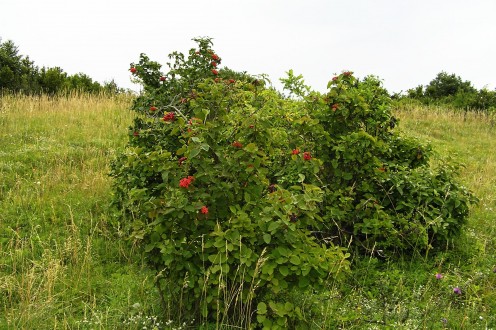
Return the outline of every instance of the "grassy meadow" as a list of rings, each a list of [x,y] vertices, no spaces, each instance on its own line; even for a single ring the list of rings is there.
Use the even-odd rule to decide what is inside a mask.
[[[132,101],[130,97],[75,95],[57,98],[14,96],[0,96],[0,329],[187,329],[188,325],[177,319],[177,305],[163,306],[154,284],[155,273],[147,269],[139,248],[126,240],[115,226],[109,204],[111,197],[111,183],[108,175],[109,163],[126,141],[133,114],[128,110]],[[329,283],[328,290],[297,298],[308,311],[312,310],[314,329],[496,329],[496,119],[485,114],[457,112],[449,109],[403,105],[394,111],[400,122],[398,128],[406,134],[430,141],[439,161],[445,159],[462,164],[459,179],[475,193],[481,202],[473,208],[465,233],[442,251],[380,259],[366,256],[354,259],[352,271],[344,284]],[[460,288],[461,294],[453,293],[454,288]],[[439,280],[434,276],[438,273],[443,275]],[[235,328],[220,324],[219,328]]]

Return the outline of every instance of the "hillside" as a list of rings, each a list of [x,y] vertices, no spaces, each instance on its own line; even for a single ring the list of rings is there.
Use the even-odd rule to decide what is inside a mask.
[[[118,149],[124,146],[132,119],[129,97],[122,95],[113,97],[73,95],[59,98],[2,96],[0,103],[0,329],[150,329],[188,328],[175,318],[178,306],[162,306],[153,282],[155,273],[146,268],[139,247],[123,239],[117,222],[109,210],[111,183],[108,175],[109,163]],[[464,235],[444,251],[418,256],[404,256],[398,260],[364,257],[353,261],[352,274],[343,287],[329,282],[329,290],[309,297],[293,297],[305,310],[316,309],[313,313],[315,328],[369,329],[391,327],[397,329],[429,328],[480,329],[496,327],[496,225],[494,214],[496,207],[496,133],[495,118],[484,114],[459,112],[443,108],[404,106],[396,111],[401,131],[431,142],[440,159],[448,157],[461,164],[460,178],[481,200],[474,208]]]

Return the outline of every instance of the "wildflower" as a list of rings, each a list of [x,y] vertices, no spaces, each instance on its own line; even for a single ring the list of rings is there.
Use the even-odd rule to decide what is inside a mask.
[[[435,276],[437,280],[439,280],[443,278],[444,277],[441,273],[437,273]]]
[[[461,289],[459,287],[455,287],[454,289],[453,287],[453,292],[458,295],[461,295],[462,293]]]
[[[307,161],[312,159],[311,153],[309,152],[304,152],[303,156],[304,160],[308,160]]]
[[[207,206],[203,206],[200,211],[202,214],[208,214],[209,212],[208,208]]]

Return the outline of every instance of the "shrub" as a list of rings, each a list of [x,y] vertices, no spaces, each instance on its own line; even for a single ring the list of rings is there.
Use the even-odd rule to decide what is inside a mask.
[[[221,60],[212,50],[210,39],[198,39],[198,48],[190,51],[187,58],[177,52],[171,55],[170,71],[166,74],[159,72],[161,66],[142,55],[139,63],[133,65],[136,78],[143,82],[145,91],[136,101],[133,107],[139,114],[131,130],[129,148],[114,162],[112,174],[115,179],[115,200],[123,218],[131,223],[133,237],[142,239],[150,261],[164,277],[162,289],[167,288],[167,296],[181,302],[181,309],[191,316],[200,315],[208,321],[249,325],[253,321],[268,327],[284,327],[290,322],[305,321],[300,308],[284,300],[285,293],[294,289],[319,288],[329,276],[336,277],[349,267],[344,249],[318,243],[309,230],[320,222],[319,208],[324,192],[315,182],[305,182],[304,177],[318,171],[321,164],[319,160],[292,154],[293,143],[301,139],[291,130],[283,102],[276,91],[262,87],[264,83],[255,78],[239,80],[222,78],[221,70],[215,69]],[[251,318],[256,308],[256,320]]]
[[[434,242],[451,239],[460,229],[466,217],[471,195],[453,181],[452,171],[442,165],[436,172],[428,166],[429,149],[415,140],[402,137],[393,130],[397,122],[390,112],[388,94],[376,77],[368,77],[361,81],[347,71],[332,79],[326,96],[309,90],[293,72],[284,84],[299,100],[288,99],[266,85],[264,79],[244,73],[230,76],[234,71],[220,69],[221,59],[212,49],[211,39],[195,39],[199,47],[190,50],[187,57],[177,52],[170,55],[169,72],[161,73],[161,65],[142,54],[139,62],[131,65],[131,73],[145,88],[132,107],[138,114],[130,130],[128,148],[113,162],[111,174],[114,178],[114,203],[123,225],[129,227],[132,238],[142,241],[149,261],[158,270],[159,286],[165,299],[179,303],[178,311],[202,321],[245,326],[256,324],[269,328],[308,327],[311,316],[287,299],[287,293],[296,290],[321,290],[329,278],[339,279],[349,267],[346,250],[340,247],[350,243],[359,251],[426,249]]]
[[[456,237],[468,217],[468,205],[475,200],[469,191],[455,181],[456,167],[446,164],[432,169],[429,164],[431,149],[415,139],[402,136],[395,131],[397,121],[392,115],[390,109],[391,100],[378,79],[371,76],[359,81],[349,72],[344,72],[329,83],[330,91],[323,97],[324,103],[313,109],[313,116],[320,122],[312,127],[312,134],[321,136],[315,148],[315,155],[324,162],[320,173],[325,194],[321,209],[324,227],[320,229],[328,239],[338,236],[340,245],[353,243],[357,249],[369,253],[379,250],[391,252],[400,251],[427,250],[438,244],[443,244]]]

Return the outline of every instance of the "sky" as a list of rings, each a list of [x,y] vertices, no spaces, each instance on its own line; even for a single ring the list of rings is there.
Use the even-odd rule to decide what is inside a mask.
[[[427,85],[441,71],[455,74],[479,89],[486,87],[492,90],[496,88],[496,0],[340,0],[221,0],[211,1],[189,0],[1,0],[0,38],[4,41],[11,40],[19,47],[19,53],[27,56],[39,66],[60,67],[69,74],[82,72],[99,82],[114,80],[121,87],[139,90],[139,86],[131,82],[129,70],[130,62],[138,62],[140,53],[144,53],[165,66],[170,52],[177,51],[185,53],[196,45],[191,39],[197,37],[212,37],[215,51],[222,59],[222,66],[252,74],[267,74],[276,88],[280,88],[279,78],[285,77],[288,70],[293,69],[295,74],[302,74],[307,85],[318,91],[325,92],[328,81],[337,73],[352,71],[360,78],[370,75],[378,76],[390,93],[397,93],[421,85]]]

